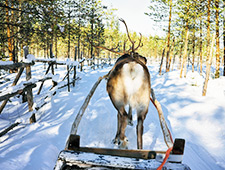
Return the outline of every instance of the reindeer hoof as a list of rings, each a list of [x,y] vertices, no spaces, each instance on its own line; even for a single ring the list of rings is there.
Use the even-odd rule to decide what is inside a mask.
[[[112,140],[112,143],[119,146],[118,147],[118,148],[123,149],[128,149],[128,140],[126,136],[123,140],[116,138]]]
[[[128,149],[128,140],[125,136],[124,140],[120,140],[120,141],[119,144],[120,142],[119,147],[121,149]]]
[[[118,138],[116,138],[112,140],[112,143],[116,145],[119,145],[120,142]]]

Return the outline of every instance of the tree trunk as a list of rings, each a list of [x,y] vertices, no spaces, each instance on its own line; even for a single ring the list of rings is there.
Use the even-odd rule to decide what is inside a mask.
[[[77,50],[78,50],[77,52],[78,62],[80,58],[81,60],[80,55],[80,37],[81,37],[80,33],[80,29],[79,28],[78,39],[78,46]]]
[[[200,38],[199,36],[200,40],[199,42],[200,44],[199,54],[200,58],[200,75],[202,75],[202,48],[203,44],[202,39],[202,16],[200,16]]]
[[[182,74],[184,66],[185,66],[186,69],[185,70],[187,69],[186,65],[187,59],[187,54],[188,40],[189,31],[188,30],[188,26],[186,26],[186,32],[185,30],[186,34],[185,39],[185,44],[183,58],[182,66],[181,67],[180,78],[182,78]],[[186,78],[186,75],[185,76]]]
[[[179,60],[178,69],[181,69],[181,65],[182,59],[181,61],[182,56],[183,46],[183,44],[181,44],[180,53]]]
[[[162,68],[164,55],[165,53],[165,49],[164,47],[162,54],[161,63],[160,64],[159,75],[161,75]]]
[[[69,9],[69,15],[68,19],[69,17],[68,26],[68,53],[67,57],[70,58],[70,6]]]
[[[56,61],[58,57],[58,53],[57,44],[58,44],[57,37],[57,29],[55,29],[55,56],[54,56],[56,59]],[[57,69],[57,64],[55,64],[55,68]]]
[[[224,50],[224,54],[223,58],[224,64],[223,76],[225,76],[225,0],[223,0],[223,4],[224,6],[223,11],[224,9],[223,18],[224,16],[223,25],[223,38]]]
[[[94,9],[92,6],[91,13],[91,49],[90,54],[91,52],[91,57],[92,61],[91,59],[92,63],[91,66],[94,70],[95,68],[94,57],[93,48],[94,34]],[[93,0],[92,1],[92,5],[94,5],[94,4]]]
[[[220,74],[220,54],[219,39],[219,0],[217,0],[215,1],[216,11],[216,69],[215,78],[219,78]]]
[[[39,49],[38,45],[39,43],[37,41],[36,48],[36,57],[39,58]]]
[[[172,0],[170,0],[170,4],[169,17],[168,31],[167,44],[166,55],[167,53],[166,62],[166,72],[169,72],[169,60],[170,46],[170,28],[171,24],[172,10]]]
[[[57,42],[58,44],[57,39],[57,32],[55,32],[55,58],[57,59],[58,52],[57,47]]]
[[[206,36],[207,42],[207,50],[206,63],[208,66],[209,62],[210,48],[210,20],[211,10],[210,6],[211,0],[208,0],[207,9],[207,38]]]
[[[212,58],[214,58],[212,56],[215,38],[215,34],[214,34],[212,39],[211,48],[209,52],[209,57],[207,66],[206,71],[206,76],[203,88],[203,91],[202,96],[206,96],[207,87],[210,73],[211,66],[212,62]]]
[[[156,46],[154,50],[154,55],[156,61],[157,59],[157,53],[158,47],[157,49],[158,45],[156,43]]]
[[[11,34],[9,22],[10,22],[9,17],[9,10],[10,9],[6,8],[6,16],[7,28],[7,32],[8,46],[8,50],[9,60],[12,61],[13,61],[13,47]],[[9,6],[8,0],[6,0],[5,3],[6,6]]]
[[[21,13],[22,9],[22,0],[19,0],[19,11],[20,9],[19,16],[19,23],[21,23],[22,17],[22,11]],[[17,29],[18,35],[18,46],[17,46],[18,48],[18,50],[21,45],[22,44],[20,39],[21,37],[20,31],[20,27],[19,25]],[[23,52],[23,50],[21,47],[20,52],[18,52],[18,58],[17,56],[18,61],[21,61],[23,56],[21,53]]]
[[[14,32],[14,28],[12,25],[10,29],[11,31],[11,37],[12,51],[12,60],[15,64],[16,61],[15,56],[15,43]],[[11,21],[13,24],[15,20],[14,11],[15,10],[11,10]],[[14,4],[13,2],[11,7],[14,8]]]
[[[20,57],[21,57],[20,59],[21,61],[24,55],[23,44],[23,43],[21,41],[20,46]]]
[[[173,39],[170,55],[169,60],[169,68],[168,69],[170,70],[172,60],[174,48],[175,40],[175,36]]]
[[[180,41],[181,46],[180,49],[180,53],[179,60],[178,69],[181,69],[181,62],[183,61],[181,61],[184,44],[183,46],[183,39],[181,36],[181,43]],[[184,33],[183,28],[182,30],[182,34],[181,35],[185,34]]]
[[[183,67],[184,69],[184,77],[186,77],[187,67],[187,55],[188,41],[189,31],[189,27],[188,29],[189,23],[188,18],[184,21],[186,22],[185,31],[185,45],[184,49],[183,60],[180,74],[180,78],[182,78],[182,77]],[[188,5],[190,5],[188,1],[187,3],[187,8],[186,12],[188,16],[189,14],[189,10],[190,6]]]
[[[192,72],[194,72],[194,68],[195,58],[195,38],[196,40],[195,33],[195,26],[194,28],[193,33],[193,37],[192,46],[193,44],[192,49]]]

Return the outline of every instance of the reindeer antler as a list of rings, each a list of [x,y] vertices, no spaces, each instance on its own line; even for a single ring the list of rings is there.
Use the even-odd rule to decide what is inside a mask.
[[[124,53],[116,51],[113,50],[116,49],[117,49],[119,45],[119,43],[116,48],[111,48],[111,49],[104,47],[100,46],[96,46],[92,44],[95,48],[98,48],[110,51],[111,52],[121,55],[125,54]]]
[[[110,49],[106,47],[100,46],[98,46],[91,42],[89,38],[87,33],[85,32],[87,34],[87,38],[89,43],[96,48],[107,50],[114,53],[121,55],[125,54],[117,51],[113,51],[118,48],[119,44],[118,42],[118,45],[114,48],[112,48]]]
[[[132,44],[132,52],[134,48],[134,44],[135,42],[131,40],[131,39],[127,25],[124,19],[120,18],[119,20],[124,23],[124,24],[126,28],[127,35],[129,40]]]
[[[135,52],[138,48],[143,46],[143,42],[141,45],[142,35],[143,34],[139,33],[140,35],[139,42],[138,46],[134,49]]]
[[[132,44],[129,50],[127,51],[125,51],[125,47],[124,46],[123,52],[119,52],[114,50],[117,49],[119,45],[118,43],[117,47],[109,49],[109,48],[101,46],[98,46],[96,45],[92,42],[90,40],[87,33],[85,32],[87,34],[87,38],[90,44],[96,48],[107,50],[114,53],[121,55],[123,55],[123,54],[132,52],[133,53],[140,47],[144,44],[141,44],[142,36],[141,32],[140,35],[138,46],[135,49],[135,41],[132,40],[130,36],[128,28],[126,23],[125,20],[124,21],[121,17],[119,20],[124,23],[124,26],[125,24],[128,39],[131,43]],[[127,41],[126,39],[125,43]]]
[[[139,32],[140,36],[139,43],[137,47],[135,49],[134,45],[135,47],[135,41],[134,41],[131,39],[127,25],[124,19],[120,18],[119,20],[125,24],[123,25],[125,25],[128,38],[132,45],[132,47],[127,51],[130,52],[135,52],[141,45],[142,47],[141,42],[142,38],[142,34],[140,33]]]

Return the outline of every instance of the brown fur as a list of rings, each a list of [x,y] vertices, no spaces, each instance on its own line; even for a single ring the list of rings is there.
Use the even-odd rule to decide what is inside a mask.
[[[118,112],[118,123],[116,136],[114,142],[122,145],[126,145],[127,140],[125,136],[125,130],[128,122],[132,125],[132,109],[136,109],[137,113],[138,120],[137,125],[137,148],[142,149],[143,122],[146,116],[148,109],[150,98],[151,88],[150,79],[150,75],[146,66],[144,62],[146,63],[146,58],[139,56],[134,58],[126,54],[120,57],[117,61],[115,65],[109,74],[107,85],[107,91],[114,106]],[[125,105],[129,105],[129,115],[125,110]],[[127,79],[131,82],[136,82],[137,84],[133,83],[127,84],[125,79]],[[142,61],[137,58],[140,57]]]

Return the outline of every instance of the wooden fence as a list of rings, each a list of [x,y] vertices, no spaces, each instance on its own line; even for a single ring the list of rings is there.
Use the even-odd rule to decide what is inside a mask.
[[[12,84],[14,90],[7,90],[7,89],[3,92],[0,91],[0,102],[2,102],[0,108],[0,115],[11,97],[18,95],[22,95],[22,102],[27,102],[29,111],[32,115],[30,118],[30,123],[36,122],[36,117],[35,115],[40,108],[46,104],[45,102],[40,104],[34,108],[33,107],[34,102],[33,101],[33,88],[37,87],[37,82],[41,82],[38,90],[37,95],[40,95],[41,91],[46,80],[52,80],[52,85],[50,94],[46,94],[43,98],[47,98],[48,97],[56,94],[57,89],[62,88],[67,86],[69,92],[70,90],[70,85],[75,86],[76,76],[76,69],[79,67],[82,72],[85,59],[80,60],[80,62],[74,61],[58,61],[53,58],[49,59],[36,59],[26,62],[13,63],[5,62],[0,62],[0,70],[17,70],[17,74]],[[34,81],[31,77],[32,77],[31,72],[31,67],[39,62],[43,63],[48,64],[45,73],[45,77]],[[62,81],[67,82],[62,86],[60,88],[58,82],[54,81],[53,77],[55,73],[55,65],[65,65],[67,69],[66,75],[63,77]],[[92,65],[91,68],[102,66],[108,62],[111,64],[111,60],[106,59],[102,59],[98,58],[100,59],[95,59],[95,62],[92,61]],[[21,123],[16,122],[0,133],[0,137],[16,126]],[[26,81],[21,84],[17,85],[20,78],[25,69]],[[47,75],[51,70],[52,76]],[[87,63],[91,62],[87,59]],[[72,73],[72,78],[69,77]],[[97,64],[93,64],[96,62],[97,60]]]

